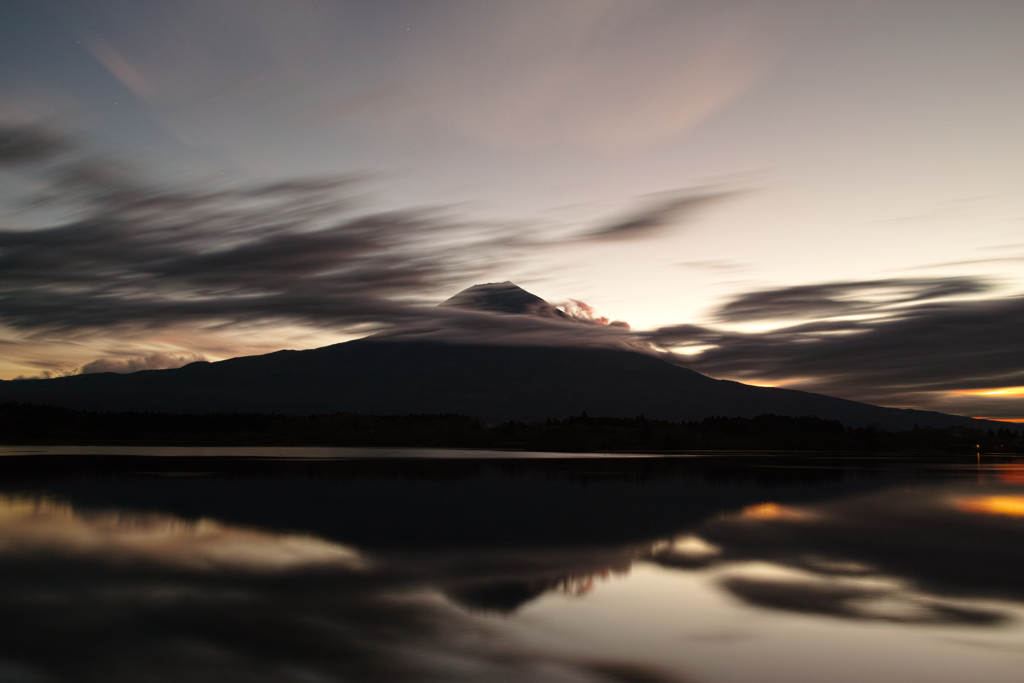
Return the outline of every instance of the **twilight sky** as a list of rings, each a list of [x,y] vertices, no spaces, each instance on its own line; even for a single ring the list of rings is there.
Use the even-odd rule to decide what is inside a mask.
[[[1024,5],[1018,0],[711,1],[659,0],[17,0],[0,4],[0,379],[73,371],[130,370],[332,343],[379,330],[423,330],[440,326],[494,342],[515,338],[505,322],[466,321],[433,305],[473,283],[510,280],[554,303],[583,300],[603,316],[630,322],[596,336],[679,353],[675,361],[716,377],[806,389],[880,404],[1024,420]]]

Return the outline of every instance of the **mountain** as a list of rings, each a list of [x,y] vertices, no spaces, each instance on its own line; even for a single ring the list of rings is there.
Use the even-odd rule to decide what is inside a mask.
[[[748,417],[768,413],[836,419],[851,427],[876,424],[889,429],[908,429],[917,426],[990,426],[994,423],[934,412],[886,408],[802,391],[757,387],[711,378],[644,353],[603,348],[486,345],[394,340],[372,337],[311,350],[278,352],[211,363],[198,361],[178,369],[142,371],[128,374],[101,373],[49,379],[0,381],[0,402],[17,401],[92,410],[198,413],[213,412],[253,412],[298,414],[353,412],[369,414],[456,413],[480,417],[489,422],[508,420],[529,421],[566,417],[585,411],[595,416],[696,420],[713,415]],[[510,283],[473,286],[444,304],[524,315],[549,315],[555,307]]]
[[[439,305],[511,314],[530,314],[566,318],[563,312],[543,299],[521,288],[509,281],[498,283],[490,283],[475,285],[462,291]]]

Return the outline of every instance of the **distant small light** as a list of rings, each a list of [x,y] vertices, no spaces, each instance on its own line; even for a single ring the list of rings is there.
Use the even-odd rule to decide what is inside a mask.
[[[767,502],[746,507],[740,513],[740,517],[744,519],[759,520],[788,520],[793,521],[809,519],[813,517],[810,513],[773,502]]]

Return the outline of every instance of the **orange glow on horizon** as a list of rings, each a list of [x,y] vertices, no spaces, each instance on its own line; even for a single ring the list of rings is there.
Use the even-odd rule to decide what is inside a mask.
[[[977,514],[997,516],[1024,517],[1024,495],[999,495],[995,496],[980,496],[956,499],[953,503],[954,509],[971,514]]]
[[[972,419],[979,419],[992,421],[996,421],[1019,424],[1020,423],[1024,423],[1024,418],[1003,418],[981,417],[976,416]]]
[[[988,388],[981,389],[959,390],[951,392],[953,395],[968,396],[1001,396],[1011,397],[1024,396],[1024,386],[1016,386],[1014,387]]]

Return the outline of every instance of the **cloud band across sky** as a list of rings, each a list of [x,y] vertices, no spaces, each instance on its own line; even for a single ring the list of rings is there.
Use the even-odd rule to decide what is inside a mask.
[[[978,293],[988,293],[989,285],[974,278],[947,278],[825,283],[820,285],[758,291],[739,296],[720,307],[718,317],[732,323],[760,320],[787,320],[791,323],[760,332],[738,332],[707,326],[681,325],[658,329],[650,338],[659,345],[700,349],[680,362],[709,375],[759,383],[769,383],[890,405],[920,407],[948,412],[1006,419],[1024,416],[1024,400],[1013,395],[985,393],[998,388],[1024,385],[1024,297],[979,297]],[[880,300],[857,298],[856,293],[885,291],[896,295]]]
[[[5,348],[32,346],[37,355],[55,340],[73,343],[89,356],[77,365],[84,371],[123,371],[174,366],[208,354],[209,349],[188,347],[188,335],[170,352],[145,343],[171,330],[226,332],[255,325],[299,325],[328,332],[513,344],[607,344],[653,352],[683,350],[668,358],[712,376],[795,387],[887,405],[927,408],[994,418],[1024,418],[1024,396],[997,389],[1024,386],[1024,298],[997,295],[992,283],[977,277],[903,278],[834,282],[747,291],[720,305],[711,323],[670,325],[651,331],[631,331],[624,325],[602,325],[594,314],[587,321],[500,315],[433,305],[495,264],[525,259],[560,244],[527,231],[476,223],[437,208],[369,212],[354,202],[351,179],[314,179],[243,185],[157,186],[111,164],[82,155],[68,140],[35,127],[0,129],[0,164],[34,180],[26,210],[36,216],[73,216],[39,227],[0,228],[0,322],[6,331]],[[733,192],[691,191],[581,234],[581,240],[636,240],[672,225],[672,217],[723,200]],[[97,339],[140,339],[134,350],[110,358]],[[37,368],[73,370],[60,357],[37,362]]]

